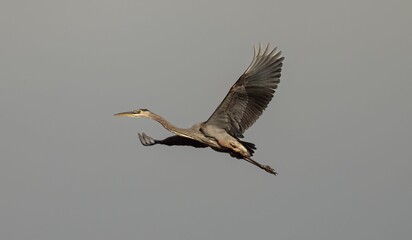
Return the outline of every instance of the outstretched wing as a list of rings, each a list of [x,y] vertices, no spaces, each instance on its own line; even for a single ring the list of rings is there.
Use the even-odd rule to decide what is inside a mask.
[[[142,132],[142,134],[138,133],[139,138],[143,146],[151,146],[157,144],[159,144],[171,146],[175,145],[188,146],[192,146],[198,148],[204,148],[208,146],[200,142],[187,138],[176,135],[166,138],[162,140],[156,140]]]
[[[205,123],[206,124],[213,125],[226,130],[231,136],[241,137],[245,130],[249,128],[260,116],[271,100],[280,80],[283,57],[281,57],[281,52],[275,48],[269,52],[269,43],[263,52],[261,44],[257,51],[254,47],[254,57],[252,63],[238,80],[231,88],[229,92],[219,106]]]

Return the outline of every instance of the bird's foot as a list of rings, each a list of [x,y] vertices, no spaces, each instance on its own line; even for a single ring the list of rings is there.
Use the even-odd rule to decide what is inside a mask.
[[[262,169],[266,170],[265,171],[274,175],[276,175],[279,173],[275,172],[275,170],[268,165],[262,165]]]
[[[277,175],[278,173],[272,168],[268,165],[264,165],[257,162],[249,157],[245,157],[244,160],[245,160],[264,170],[269,173],[274,174],[272,175]]]

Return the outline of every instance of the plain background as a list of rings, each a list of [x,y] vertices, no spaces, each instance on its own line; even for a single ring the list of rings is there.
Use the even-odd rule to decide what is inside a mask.
[[[0,4],[0,159],[0,239],[18,239],[249,239],[410,239],[412,235],[412,110],[411,81],[412,1],[321,1],[129,1],[87,0],[57,1],[53,0],[21,1],[2,0]],[[185,127],[207,119],[252,60],[253,46],[267,41],[283,50],[285,61],[280,85],[271,104],[255,125],[246,132],[246,140],[257,144],[256,160],[278,169],[279,175],[275,177],[247,163],[208,149],[163,146],[143,147],[138,140],[136,132],[144,132],[158,139],[171,135],[157,123],[144,119],[114,118],[113,113],[145,107],[165,117],[178,126]]]

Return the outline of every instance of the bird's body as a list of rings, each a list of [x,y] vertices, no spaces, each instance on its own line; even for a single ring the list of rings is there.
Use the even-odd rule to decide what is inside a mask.
[[[261,164],[251,159],[255,149],[255,144],[239,140],[243,137],[244,131],[252,125],[260,116],[272,98],[280,78],[283,58],[281,52],[277,52],[276,48],[269,52],[269,44],[263,52],[261,45],[255,54],[252,63],[245,72],[231,88],[226,97],[207,121],[195,124],[189,128],[180,128],[175,126],[162,117],[146,109],[140,109],[128,112],[119,113],[114,115],[120,116],[135,117],[143,117],[152,119],[158,122],[166,129],[176,135],[161,140],[157,140],[143,133],[139,135],[139,139],[144,146],[149,146],[157,144],[170,145],[186,145],[200,148],[209,147],[220,152],[227,152],[233,157],[245,160],[263,169],[268,172],[276,175],[276,173],[270,166]]]

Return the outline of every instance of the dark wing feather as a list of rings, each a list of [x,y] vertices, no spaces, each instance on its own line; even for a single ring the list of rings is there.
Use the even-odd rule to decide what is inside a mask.
[[[205,123],[206,124],[213,125],[224,129],[233,136],[241,137],[245,130],[249,128],[260,116],[271,100],[280,80],[283,57],[281,57],[281,51],[277,52],[277,47],[269,52],[269,43],[263,53],[261,44],[257,52],[255,48],[253,61],[244,73],[232,87],[229,92],[219,106]]]
[[[183,137],[176,135],[166,138],[162,140],[156,140],[142,132],[142,134],[138,133],[139,138],[143,146],[151,146],[157,144],[159,144],[171,146],[175,145],[188,146],[192,146],[198,148],[204,148],[208,146],[204,144],[195,140]]]

